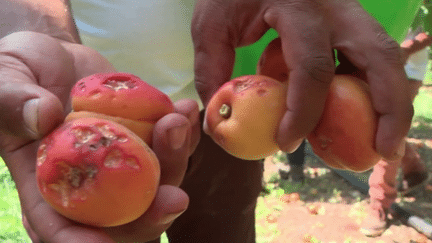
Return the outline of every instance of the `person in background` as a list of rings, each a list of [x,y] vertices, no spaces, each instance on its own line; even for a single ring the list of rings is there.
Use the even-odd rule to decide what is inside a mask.
[[[369,178],[369,193],[370,199],[368,216],[365,219],[361,226],[360,231],[367,236],[375,237],[380,235],[387,229],[388,225],[387,216],[392,203],[396,200],[398,190],[403,194],[407,194],[420,187],[426,183],[429,178],[429,174],[425,164],[413,145],[407,142],[405,149],[405,155],[400,159],[391,161],[383,159],[378,162],[374,167],[372,173]],[[420,28],[415,31],[410,31],[406,39],[401,45],[403,52],[403,58],[406,63],[405,68],[409,80],[411,100],[413,101],[418,92],[426,73],[429,58],[428,55],[429,51],[427,47],[432,44],[432,37],[426,34]],[[397,186],[397,176],[400,168],[403,175],[401,183]]]
[[[255,209],[257,198],[261,190],[262,161],[242,161],[227,154],[202,132],[201,125],[203,109],[216,90],[233,76],[245,74],[248,58],[244,58],[244,53],[260,53],[275,36],[268,31],[273,28],[282,39],[285,60],[290,69],[290,83],[287,99],[287,111],[282,120],[277,135],[277,143],[286,152],[293,152],[316,124],[322,112],[326,93],[335,70],[331,49],[339,49],[359,68],[367,72],[375,108],[380,117],[376,138],[377,151],[385,157],[394,160],[403,156],[404,139],[409,129],[413,110],[408,92],[408,85],[399,54],[399,45],[364,7],[375,13],[381,9],[376,0],[345,0],[302,1],[294,0],[234,0],[230,1],[210,0],[155,1],[107,0],[1,0],[0,5],[0,133],[0,155],[4,160],[16,184],[24,217],[22,221],[34,242],[158,242],[161,234],[166,231],[170,242],[255,242]],[[38,191],[35,178],[35,154],[40,139],[59,125],[70,110],[69,93],[72,86],[79,79],[96,72],[131,72],[168,94],[175,102],[176,111],[155,123],[153,148],[161,164],[161,184],[151,208],[136,221],[118,227],[94,228],[72,222],[58,214],[45,202]],[[390,4],[400,15],[410,19],[412,10],[419,6],[419,0],[406,0]],[[255,61],[248,73],[254,74]]]
[[[287,162],[289,166],[289,170],[279,169],[279,174],[283,180],[287,180],[291,182],[296,184],[300,184],[304,183],[305,179],[304,169],[305,159],[305,154],[306,140],[304,140],[301,144],[294,152],[290,153],[286,153],[287,161]]]

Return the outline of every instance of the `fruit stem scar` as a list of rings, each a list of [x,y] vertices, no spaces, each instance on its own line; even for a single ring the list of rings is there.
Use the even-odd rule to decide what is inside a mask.
[[[223,104],[219,110],[219,113],[223,118],[228,119],[231,115],[231,107],[229,105],[225,104]]]

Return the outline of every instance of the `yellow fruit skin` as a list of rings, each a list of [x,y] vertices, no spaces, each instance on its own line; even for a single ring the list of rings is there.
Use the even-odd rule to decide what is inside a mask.
[[[264,158],[278,151],[279,148],[276,142],[276,135],[279,124],[286,110],[285,102],[287,89],[287,85],[265,76],[259,75],[250,75],[237,78],[230,81],[223,85],[212,98],[207,106],[204,122],[204,131],[211,136],[216,143],[233,156],[247,160],[255,160]],[[220,110],[224,105],[230,109],[229,116],[221,114]]]

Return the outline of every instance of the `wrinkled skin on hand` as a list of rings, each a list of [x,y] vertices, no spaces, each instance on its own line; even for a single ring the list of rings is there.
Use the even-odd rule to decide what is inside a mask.
[[[24,217],[23,222],[33,241],[56,242],[85,242],[148,241],[156,238],[171,225],[173,219],[187,208],[189,199],[185,192],[178,188],[183,178],[187,165],[187,160],[197,145],[199,138],[198,104],[191,100],[181,100],[175,104],[175,112],[164,116],[155,124],[152,148],[158,157],[161,165],[161,185],[154,201],[147,212],[135,221],[122,226],[102,229],[83,226],[65,218],[54,211],[42,198],[37,188],[35,176],[36,151],[41,138],[63,122],[64,117],[70,110],[69,95],[71,87],[77,80],[97,72],[112,72],[116,71],[112,65],[96,51],[82,45],[64,41],[42,34],[31,32],[17,32],[0,39],[0,110],[3,115],[0,119],[0,154],[8,167],[17,186]]]
[[[205,105],[222,84],[230,80],[235,58],[235,48],[248,45],[255,42],[270,28],[274,28],[281,38],[284,59],[288,67],[290,76],[287,97],[287,110],[280,124],[277,136],[278,146],[285,151],[292,152],[298,147],[303,139],[316,125],[322,113],[329,86],[335,71],[333,56],[334,49],[343,54],[358,69],[363,71],[371,88],[373,106],[379,118],[375,142],[376,150],[384,157],[390,160],[400,158],[404,153],[404,139],[410,127],[413,110],[409,95],[409,86],[405,74],[399,45],[384,30],[361,6],[356,0],[235,0],[231,1],[213,0],[205,0],[197,3],[192,24],[192,33],[195,51],[195,78],[196,86]]]

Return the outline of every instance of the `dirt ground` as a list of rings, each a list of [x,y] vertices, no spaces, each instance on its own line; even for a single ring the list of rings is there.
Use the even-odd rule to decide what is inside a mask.
[[[285,243],[314,242],[392,242],[409,243],[413,242],[432,243],[432,241],[415,229],[404,224],[402,219],[389,215],[391,219],[389,227],[381,236],[373,238],[366,237],[359,232],[361,222],[367,216],[368,196],[362,193],[344,179],[324,165],[313,153],[309,145],[306,145],[306,165],[305,169],[306,181],[303,185],[294,185],[279,178],[278,173],[279,168],[286,169],[286,165],[283,163],[286,159],[284,154],[280,153],[268,158],[265,162],[265,173],[264,178],[267,191],[258,201],[257,222],[257,233],[262,242]],[[432,225],[432,181],[409,196],[398,196],[397,201],[398,205]],[[423,121],[419,120],[412,128],[409,135],[409,142],[415,144],[420,154],[432,173],[432,127],[430,121]],[[367,181],[370,172],[355,174],[359,180]],[[283,191],[283,193],[274,193],[274,191]]]

